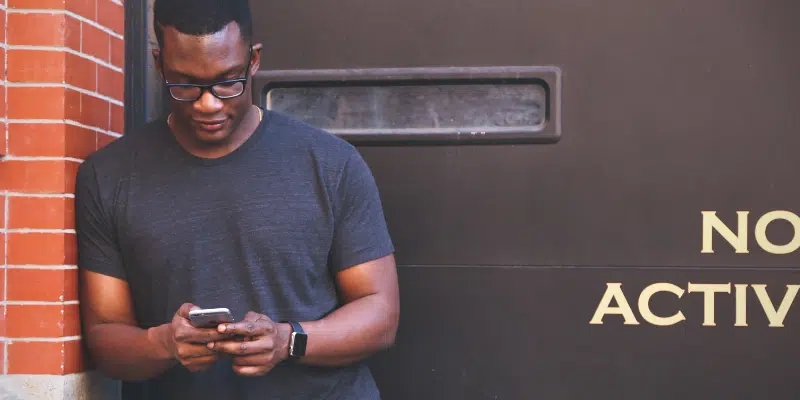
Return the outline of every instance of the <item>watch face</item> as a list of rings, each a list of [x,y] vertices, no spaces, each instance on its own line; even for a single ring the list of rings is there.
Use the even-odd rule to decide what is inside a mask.
[[[307,338],[307,334],[301,334],[293,331],[292,336],[292,345],[290,351],[292,356],[304,356],[306,351]]]

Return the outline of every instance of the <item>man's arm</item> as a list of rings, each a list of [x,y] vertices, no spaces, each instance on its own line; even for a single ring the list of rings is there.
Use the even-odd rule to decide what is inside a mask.
[[[352,364],[393,345],[399,321],[399,293],[394,255],[389,255],[342,270],[337,275],[340,297],[345,304],[322,320],[299,322],[308,336],[306,355],[297,362],[317,366],[342,366]],[[210,344],[211,349],[233,355],[233,370],[242,375],[253,376],[266,374],[278,363],[287,359],[291,328],[290,324],[274,322],[267,316],[251,312],[240,322],[219,325],[218,330],[223,333],[241,335],[251,338],[245,342],[229,340],[218,341]]]
[[[224,338],[215,329],[195,330],[188,321],[188,312],[195,306],[185,303],[170,322],[147,330],[139,328],[133,310],[133,305],[119,246],[112,223],[111,212],[106,210],[100,188],[98,175],[91,162],[87,160],[80,166],[76,182],[75,210],[80,288],[80,305],[83,329],[83,337],[91,356],[102,372],[114,378],[133,381],[150,379],[161,374],[167,369],[179,362],[191,370],[202,370],[217,358],[205,345],[208,341]]]
[[[310,365],[327,366],[337,366],[350,364],[363,359],[376,352],[388,348],[394,344],[399,321],[399,294],[395,262],[393,254],[343,270],[337,274],[337,282],[344,305],[321,320],[299,322],[308,335],[306,354],[299,362]],[[292,329],[288,324],[281,324],[284,331],[288,334]]]
[[[112,378],[132,381],[149,379],[159,375],[177,362],[161,342],[159,332],[164,330],[160,327],[147,330],[138,328],[132,309],[128,286],[126,281],[81,269],[81,299],[80,303],[85,339],[93,359],[101,371]]]
[[[139,328],[134,316],[127,283],[119,279],[88,271],[81,270],[81,310],[84,329],[84,336],[91,355],[101,371],[108,376],[117,379],[131,381],[146,380],[159,376],[168,369],[180,363],[193,372],[205,370],[217,360],[216,354],[207,348],[206,343],[215,340],[225,339],[229,336],[218,333],[215,329],[198,329],[191,326],[188,316],[189,311],[197,307],[191,304],[184,304],[177,312],[171,322],[147,329]]]
[[[343,167],[336,190],[334,236],[330,253],[330,267],[335,276],[341,307],[319,321],[298,321],[308,335],[306,356],[299,362],[314,365],[345,365],[362,359],[373,353],[387,348],[394,343],[399,317],[399,292],[393,245],[388,230],[376,182],[367,164],[358,152],[354,151]],[[287,332],[288,325],[280,327]]]

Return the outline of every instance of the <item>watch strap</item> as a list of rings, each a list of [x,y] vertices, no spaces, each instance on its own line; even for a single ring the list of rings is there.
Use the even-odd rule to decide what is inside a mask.
[[[305,333],[302,327],[298,322],[292,321],[287,321],[292,327],[293,332],[296,332],[301,334],[305,334]]]
[[[305,349],[307,341],[307,335],[300,324],[294,321],[284,321],[284,323],[288,323],[292,327],[292,331],[290,334],[289,349],[289,353],[288,355],[290,360],[301,358],[305,355]]]

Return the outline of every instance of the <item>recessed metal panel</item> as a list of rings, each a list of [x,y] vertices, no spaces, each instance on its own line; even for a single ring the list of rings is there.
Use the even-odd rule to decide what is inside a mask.
[[[460,143],[552,143],[560,138],[559,69],[544,67],[495,67],[491,68],[462,68],[390,69],[303,71],[262,71],[256,75],[256,91],[259,87],[262,105],[268,109],[284,113],[357,143],[363,144]]]

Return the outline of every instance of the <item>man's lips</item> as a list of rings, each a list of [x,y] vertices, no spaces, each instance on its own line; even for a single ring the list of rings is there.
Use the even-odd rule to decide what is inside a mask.
[[[201,129],[207,131],[215,131],[219,130],[223,127],[227,120],[223,119],[224,120],[203,121],[195,120],[195,124]]]

